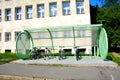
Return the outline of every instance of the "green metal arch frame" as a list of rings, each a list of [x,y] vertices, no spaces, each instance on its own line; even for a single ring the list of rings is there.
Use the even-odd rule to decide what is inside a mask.
[[[52,45],[52,49],[54,50],[54,46],[52,34],[50,30],[48,29],[47,29],[49,33]]]
[[[73,44],[73,48],[76,47],[76,34],[75,33],[76,29],[80,29],[82,26],[83,31],[84,29],[87,30],[96,29],[93,27],[97,27],[95,26],[99,27],[99,31],[98,34],[99,34],[97,39],[97,43],[96,47],[98,47],[93,49],[95,49],[94,52],[94,56],[99,56],[100,55],[102,59],[105,59],[107,55],[108,49],[108,41],[106,32],[104,28],[103,29],[101,24],[97,25],[87,25],[85,29],[83,26],[83,25],[79,27],[79,25],[74,26],[70,26],[62,27],[63,28],[71,28],[71,29],[73,36],[73,40],[74,40]],[[38,30],[43,31],[41,30],[46,31],[48,32],[50,37],[48,38],[51,40],[51,44],[53,51],[54,49],[54,40],[53,42],[54,39],[52,33],[52,29],[54,32],[54,29],[60,28],[58,27],[50,27],[48,28],[41,28],[35,29],[37,28],[32,28],[24,29],[24,32],[21,32],[18,36],[16,42],[16,50],[18,54],[18,49],[17,48],[18,42],[17,44],[19,37],[22,35],[20,34],[27,33],[28,34],[32,42],[32,47],[34,47],[34,44],[33,39],[31,35],[30,31],[34,30],[38,32],[40,31]],[[25,57],[21,57],[17,54],[19,57],[19,58],[23,58]],[[103,41],[104,39],[104,43],[103,45]],[[91,28],[92,27],[94,28]],[[103,47],[104,46],[106,47]]]
[[[76,46],[75,42],[76,44],[75,34],[75,30],[73,26],[72,30],[73,28],[73,34],[74,44],[74,48]]]
[[[27,34],[27,38],[29,34],[29,38],[32,44],[32,49],[34,46],[33,40],[30,34],[27,30],[24,30],[24,31],[18,34],[16,41],[16,53],[19,58],[22,59],[30,58],[30,54],[25,53],[27,54],[25,54],[19,53],[18,49],[19,51],[18,47],[19,43],[18,45],[18,40],[19,40],[22,34]]]
[[[28,32],[30,31],[24,30],[25,33],[26,31],[29,35],[32,43],[32,47],[33,49],[34,45],[33,39],[30,33]]]
[[[108,52],[108,41],[107,34],[104,28],[101,28],[100,34],[99,37],[99,47],[100,55],[102,59],[106,59]]]

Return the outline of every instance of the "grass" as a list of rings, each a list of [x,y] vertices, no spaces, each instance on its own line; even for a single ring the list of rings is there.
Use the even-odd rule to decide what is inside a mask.
[[[18,58],[16,54],[14,53],[0,53],[0,64],[3,64],[8,63],[14,60],[17,60]]]
[[[120,57],[115,57],[112,53],[108,53],[107,59],[112,61],[116,63],[120,66]]]
[[[63,55],[66,56],[75,56],[75,54],[71,54],[70,52],[67,52]],[[90,54],[80,53],[79,52],[79,56],[92,56]],[[54,56],[59,56],[59,53],[55,53]]]

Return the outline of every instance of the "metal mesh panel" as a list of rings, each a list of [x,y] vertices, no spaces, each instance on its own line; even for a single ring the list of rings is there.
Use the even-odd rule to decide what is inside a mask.
[[[108,41],[106,32],[104,28],[102,28],[100,34],[99,39],[99,43],[100,55],[102,59],[106,59],[108,51]]]
[[[25,31],[25,32],[20,33],[18,36],[16,45],[17,51],[17,53],[18,57],[23,59],[31,57],[30,56],[30,52],[32,48],[32,44],[31,37],[29,33]]]

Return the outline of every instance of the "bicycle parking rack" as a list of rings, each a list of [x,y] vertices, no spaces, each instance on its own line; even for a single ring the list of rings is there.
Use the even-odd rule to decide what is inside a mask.
[[[30,58],[30,53],[33,49],[35,47],[42,49],[45,49],[46,47],[50,48],[53,54],[56,53],[56,49],[60,47],[60,46],[64,46],[64,48],[73,48],[77,46],[79,48],[81,48],[83,46],[89,46],[94,48],[92,53],[95,54],[92,56],[98,56],[102,58],[102,59],[106,59],[108,51],[108,42],[107,35],[105,30],[102,26],[102,24],[96,24],[92,25],[82,25],[64,26],[58,26],[48,27],[30,28],[25,28],[18,36],[16,42],[16,52],[19,58],[23,59],[28,58]]]

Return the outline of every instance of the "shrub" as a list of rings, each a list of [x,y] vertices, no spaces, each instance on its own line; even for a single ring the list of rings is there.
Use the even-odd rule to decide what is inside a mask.
[[[2,64],[10,62],[14,60],[17,60],[18,58],[16,54],[14,53],[0,53],[0,64]]]
[[[112,53],[108,53],[107,59],[112,61],[116,63],[120,66],[120,57],[115,57]]]

